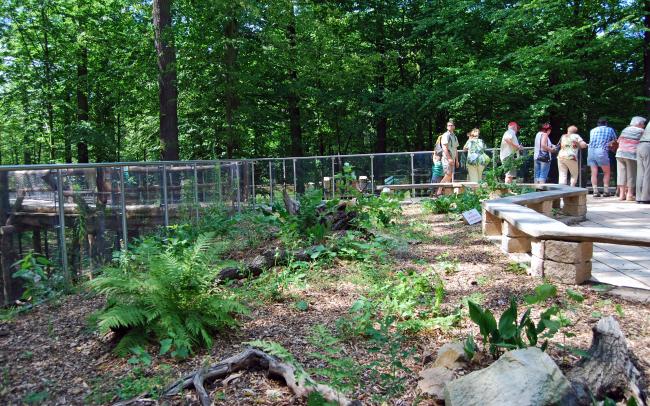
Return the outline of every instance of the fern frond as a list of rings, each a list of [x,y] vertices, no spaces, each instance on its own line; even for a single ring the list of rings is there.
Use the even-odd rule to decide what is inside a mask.
[[[119,304],[99,313],[97,326],[98,325],[100,332],[105,333],[110,329],[129,328],[144,325],[147,319],[147,312],[146,310],[133,305],[125,304]]]
[[[121,339],[113,350],[117,355],[122,356],[129,356],[131,348],[139,346],[144,347],[147,343],[147,338],[146,331],[140,327],[132,329],[123,337]]]

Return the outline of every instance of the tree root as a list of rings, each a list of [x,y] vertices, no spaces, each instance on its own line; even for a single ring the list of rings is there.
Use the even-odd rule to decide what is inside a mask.
[[[201,369],[186,375],[166,388],[161,396],[162,399],[177,395],[184,390],[194,388],[197,393],[202,406],[208,406],[212,403],[210,397],[204,386],[204,382],[222,379],[235,372],[244,371],[266,370],[271,378],[281,378],[296,396],[307,398],[311,392],[318,392],[326,401],[335,402],[343,406],[357,406],[362,404],[358,401],[351,401],[342,394],[327,385],[319,384],[307,375],[300,372],[296,377],[296,367],[283,362],[261,350],[252,348],[248,348],[242,352],[226,359],[210,367]],[[126,406],[140,404],[149,400],[143,397],[147,394],[124,402],[117,403],[116,406]]]

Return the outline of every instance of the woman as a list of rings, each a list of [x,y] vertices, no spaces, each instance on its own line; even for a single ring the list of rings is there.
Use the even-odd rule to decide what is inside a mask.
[[[477,128],[474,128],[468,135],[468,139],[462,150],[467,153],[467,159],[468,181],[473,182],[480,183],[482,177],[482,173],[487,163],[485,151],[485,145],[479,137],[481,131]]]
[[[619,200],[635,201],[637,162],[637,149],[641,136],[643,135],[646,119],[642,117],[637,116],[632,118],[630,125],[623,130],[618,139],[618,148],[616,152],[617,170],[617,189]]]
[[[550,124],[544,123],[535,137],[534,156],[534,182],[541,184],[546,183],[551,163],[551,153],[555,153],[555,148],[551,142],[549,137],[552,128]]]
[[[578,128],[572,125],[567,129],[567,133],[562,136],[559,143],[560,145],[560,149],[558,157],[559,184],[567,185],[568,171],[571,175],[570,186],[576,186],[578,175],[578,150],[581,149],[587,148],[586,142],[577,134]]]

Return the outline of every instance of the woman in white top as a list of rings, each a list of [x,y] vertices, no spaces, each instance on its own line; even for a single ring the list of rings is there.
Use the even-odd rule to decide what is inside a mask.
[[[549,136],[551,132],[552,128],[550,124],[546,123],[541,127],[539,132],[536,134],[534,148],[534,182],[540,184],[546,183],[551,163],[551,154],[555,152],[555,148],[551,142]]]

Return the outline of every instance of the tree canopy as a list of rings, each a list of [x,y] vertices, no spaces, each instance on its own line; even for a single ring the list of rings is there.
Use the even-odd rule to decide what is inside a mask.
[[[648,42],[646,28],[648,1],[529,0],[525,1],[465,0],[326,0],[233,0],[222,2],[203,0],[0,0],[0,160],[2,164],[50,162],[149,160],[175,156],[168,150],[177,136],[181,159],[206,159],[396,151],[429,149],[449,118],[454,118],[462,133],[478,127],[490,144],[502,133],[508,120],[523,123],[523,139],[529,143],[541,122],[552,122],[556,138],[567,125],[576,124],[584,135],[601,115],[621,130],[633,115],[648,115]],[[176,91],[162,94],[163,83]],[[177,110],[177,121],[171,115],[171,106]],[[169,10],[171,20],[165,20],[164,10]]]

